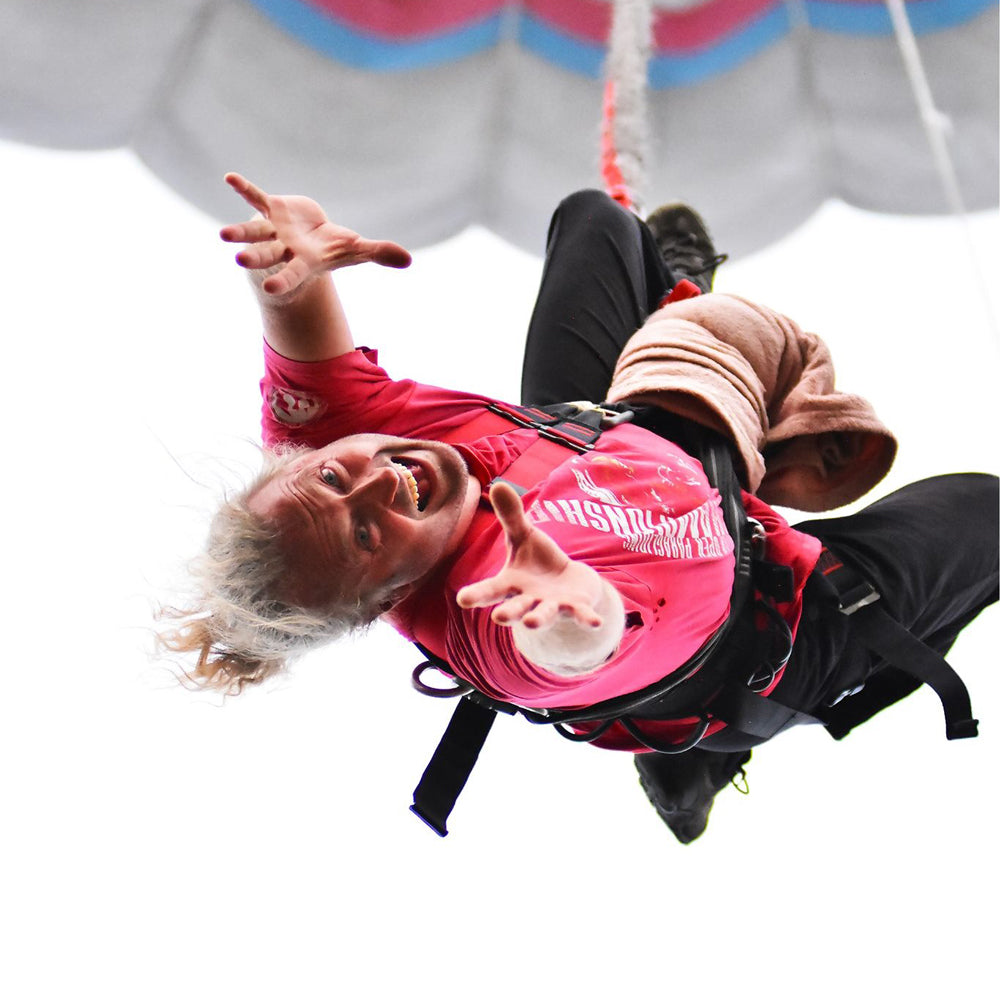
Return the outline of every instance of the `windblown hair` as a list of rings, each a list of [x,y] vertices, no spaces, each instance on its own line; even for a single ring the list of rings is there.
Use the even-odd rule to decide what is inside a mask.
[[[264,453],[264,468],[250,484],[233,496],[227,496],[213,518],[204,554],[193,561],[190,568],[196,593],[188,609],[162,608],[159,619],[173,623],[159,632],[159,645],[168,652],[197,655],[194,667],[183,672],[190,685],[238,695],[247,684],[256,684],[284,670],[291,660],[346,633],[370,624],[382,610],[374,600],[354,599],[349,605],[334,602],[319,611],[290,605],[276,597],[283,579],[290,569],[281,550],[277,528],[249,508],[249,499],[302,452],[297,447]]]

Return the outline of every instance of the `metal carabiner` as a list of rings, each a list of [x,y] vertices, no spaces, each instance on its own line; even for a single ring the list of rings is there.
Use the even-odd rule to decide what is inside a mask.
[[[600,426],[602,430],[610,428],[622,423],[631,422],[634,418],[634,411],[626,406],[620,409],[615,408],[613,404],[608,405],[595,403],[588,400],[571,401],[568,405],[575,406],[581,412],[593,411],[600,415]]]

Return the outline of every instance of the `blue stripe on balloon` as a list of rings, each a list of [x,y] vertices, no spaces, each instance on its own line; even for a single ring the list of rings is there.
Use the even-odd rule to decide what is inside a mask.
[[[649,65],[649,84],[654,89],[691,85],[734,68],[787,35],[790,29],[788,8],[782,3],[738,30],[703,49],[689,54],[662,54],[651,58]],[[526,16],[522,20],[519,42],[537,55],[568,70],[594,78],[602,77],[606,52],[603,46],[578,41],[532,17]],[[810,25],[819,30],[863,36],[891,35],[894,30],[886,6],[879,4],[853,4],[806,0],[805,5]],[[914,34],[925,34],[961,24],[993,6],[994,0],[925,0],[906,5]]]
[[[788,34],[790,25],[787,7],[783,3],[747,25],[743,30],[723,38],[710,48],[692,55],[663,55],[652,58],[649,64],[649,85],[656,89],[695,84],[710,77],[733,69],[764,49],[769,47]]]
[[[356,68],[379,71],[405,71],[444,64],[495,46],[501,37],[503,14],[497,14],[454,30],[413,41],[388,41],[356,30],[338,22],[302,0],[248,0],[254,7],[293,37],[334,60]]]
[[[517,34],[518,41],[522,47],[548,61],[580,75],[597,78],[601,78],[607,50],[605,46],[579,40],[530,15],[522,15]]]
[[[452,30],[415,41],[388,41],[346,26],[302,0],[247,0],[255,8],[295,38],[338,62],[360,69],[389,72],[427,68],[459,59],[496,46],[503,34],[503,13]],[[649,82],[655,89],[692,84],[735,67],[783,37],[789,30],[787,7],[781,3],[748,24],[704,48],[687,54],[663,54],[650,59]],[[575,73],[597,79],[602,77],[607,48],[602,45],[581,41],[531,15],[521,13],[517,38],[522,47],[543,59]],[[881,4],[831,2],[827,0],[804,0],[809,24],[819,30],[847,34],[875,36],[892,34],[893,29],[887,9]],[[914,33],[923,34],[959,25],[993,6],[996,0],[924,0],[906,5]]]
[[[818,29],[838,33],[873,36],[894,34],[894,29],[890,15],[885,4],[830,2],[826,0],[806,0],[805,4],[809,25]],[[920,35],[953,27],[970,20],[980,13],[994,6],[995,0],[920,0],[906,4],[906,13],[915,35]]]
[[[710,48],[687,55],[666,54],[653,57],[649,64],[649,84],[655,89],[692,84],[735,67],[756,53],[774,43],[787,33],[789,24],[787,10],[783,5],[768,12],[741,30],[722,39]],[[603,46],[580,42],[531,17],[524,17],[518,39],[525,49],[567,70],[596,79],[602,78],[606,51]]]

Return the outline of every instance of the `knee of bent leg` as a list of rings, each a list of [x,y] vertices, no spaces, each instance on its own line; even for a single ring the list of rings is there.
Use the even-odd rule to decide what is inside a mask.
[[[548,237],[550,250],[554,240],[564,241],[588,234],[598,230],[617,240],[634,238],[632,231],[636,224],[635,217],[604,192],[596,189],[582,189],[563,198],[553,215]]]
[[[606,193],[597,189],[581,189],[563,198],[556,211],[557,215],[591,223],[604,220],[619,220],[627,217],[625,210]]]

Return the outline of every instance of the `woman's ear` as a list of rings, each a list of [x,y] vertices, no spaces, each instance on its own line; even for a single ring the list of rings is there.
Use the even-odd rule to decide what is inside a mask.
[[[399,603],[411,594],[415,588],[415,584],[411,583],[407,583],[394,588],[386,594],[384,598],[379,602],[378,607],[380,615],[388,613]]]

